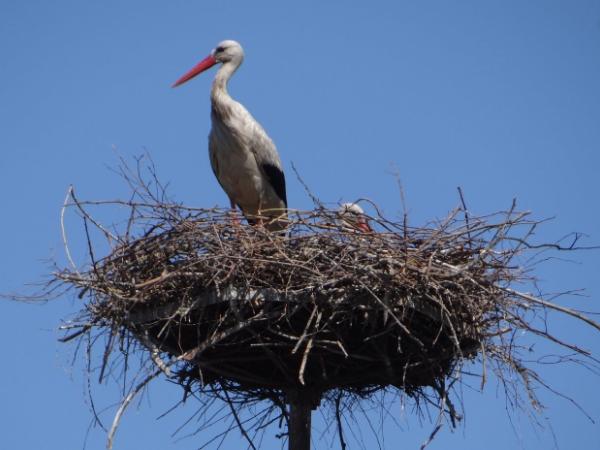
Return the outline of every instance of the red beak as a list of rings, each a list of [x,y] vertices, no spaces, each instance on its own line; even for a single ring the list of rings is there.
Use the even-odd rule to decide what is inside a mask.
[[[356,223],[357,227],[363,232],[368,233],[374,232],[373,231],[368,222],[366,219],[362,218]]]
[[[188,81],[209,68],[215,65],[218,61],[211,55],[210,55],[204,59],[195,66],[189,71],[185,74],[172,85],[172,87],[176,87]]]

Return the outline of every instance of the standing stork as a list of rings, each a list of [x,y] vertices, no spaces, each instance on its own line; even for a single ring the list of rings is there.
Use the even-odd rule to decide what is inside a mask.
[[[243,61],[244,53],[240,44],[232,40],[226,40],[219,43],[210,54],[174,83],[173,87],[177,87],[218,63],[222,64],[215,76],[211,91],[211,119],[212,125],[209,137],[209,155],[212,168],[217,180],[228,196],[233,209],[238,206],[250,224],[261,223],[269,230],[276,231],[285,228],[287,215],[287,202],[285,180],[279,155],[273,142],[264,130],[243,105],[231,98],[227,91],[227,83]]]

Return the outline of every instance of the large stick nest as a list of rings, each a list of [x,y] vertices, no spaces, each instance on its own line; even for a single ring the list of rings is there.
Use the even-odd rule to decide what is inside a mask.
[[[297,213],[284,236],[237,224],[219,210],[192,211],[183,218],[154,223],[149,232],[122,244],[85,274],[61,273],[66,281],[80,285],[93,294],[88,306],[91,322],[125,328],[141,339],[149,339],[155,348],[186,361],[185,375],[199,378],[205,383],[228,380],[237,382],[240,389],[269,388],[287,390],[307,386],[321,393],[332,388],[366,389],[376,385],[394,385],[410,391],[417,387],[438,385],[461,359],[471,357],[484,346],[490,334],[497,335],[502,312],[512,306],[512,299],[496,283],[514,275],[505,266],[506,255],[493,251],[480,234],[490,232],[487,223],[471,230],[409,229],[400,234],[387,222],[390,231],[364,234],[333,225],[334,211]]]
[[[484,217],[470,217],[462,207],[451,212],[445,219],[419,228],[409,226],[405,217],[396,222],[378,215],[370,220],[375,232],[363,233],[339,224],[337,212],[322,207],[306,212],[292,211],[286,233],[273,233],[233,221],[231,212],[218,209],[193,209],[163,201],[146,186],[140,199],[126,202],[80,202],[71,190],[66,205],[76,208],[84,220],[91,265],[83,271],[74,266],[57,272],[54,280],[78,289],[80,297],[86,297],[84,313],[66,328],[81,328],[64,340],[100,329],[110,334],[103,361],[105,366],[115,337],[129,336],[146,349],[158,373],[162,372],[188,388],[191,384],[252,400],[267,398],[282,406],[291,393],[300,391],[312,397],[315,406],[330,393],[366,396],[380,389],[397,388],[419,400],[430,386],[452,420],[458,416],[447,397],[447,387],[459,379],[464,363],[479,356],[488,366],[501,375],[503,371],[515,373],[535,404],[531,383],[538,376],[522,362],[516,336],[525,329],[586,357],[590,355],[578,347],[558,341],[542,325],[534,326],[538,310],[552,308],[599,327],[583,315],[514,289],[519,283],[532,281],[523,256],[546,248],[575,249],[576,235],[570,245],[533,245],[530,240],[539,222],[514,208]],[[129,220],[117,231],[101,225],[88,210],[105,203],[129,208]],[[100,259],[93,253],[92,227],[111,243],[108,255]]]

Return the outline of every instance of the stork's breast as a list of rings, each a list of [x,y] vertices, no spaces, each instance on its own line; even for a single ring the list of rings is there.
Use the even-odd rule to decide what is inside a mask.
[[[217,129],[212,128],[209,145],[212,156],[216,163],[215,172],[220,183],[230,198],[247,212],[256,213],[261,202],[262,182],[262,177],[253,154],[245,145],[233,136],[222,133]]]

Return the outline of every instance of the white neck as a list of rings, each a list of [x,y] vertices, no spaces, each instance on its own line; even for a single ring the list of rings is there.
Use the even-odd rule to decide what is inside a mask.
[[[211,98],[214,99],[218,97],[223,96],[229,97],[227,90],[227,84],[229,80],[241,64],[241,60],[231,60],[222,64],[217,73],[215,77],[212,85],[211,94]]]

